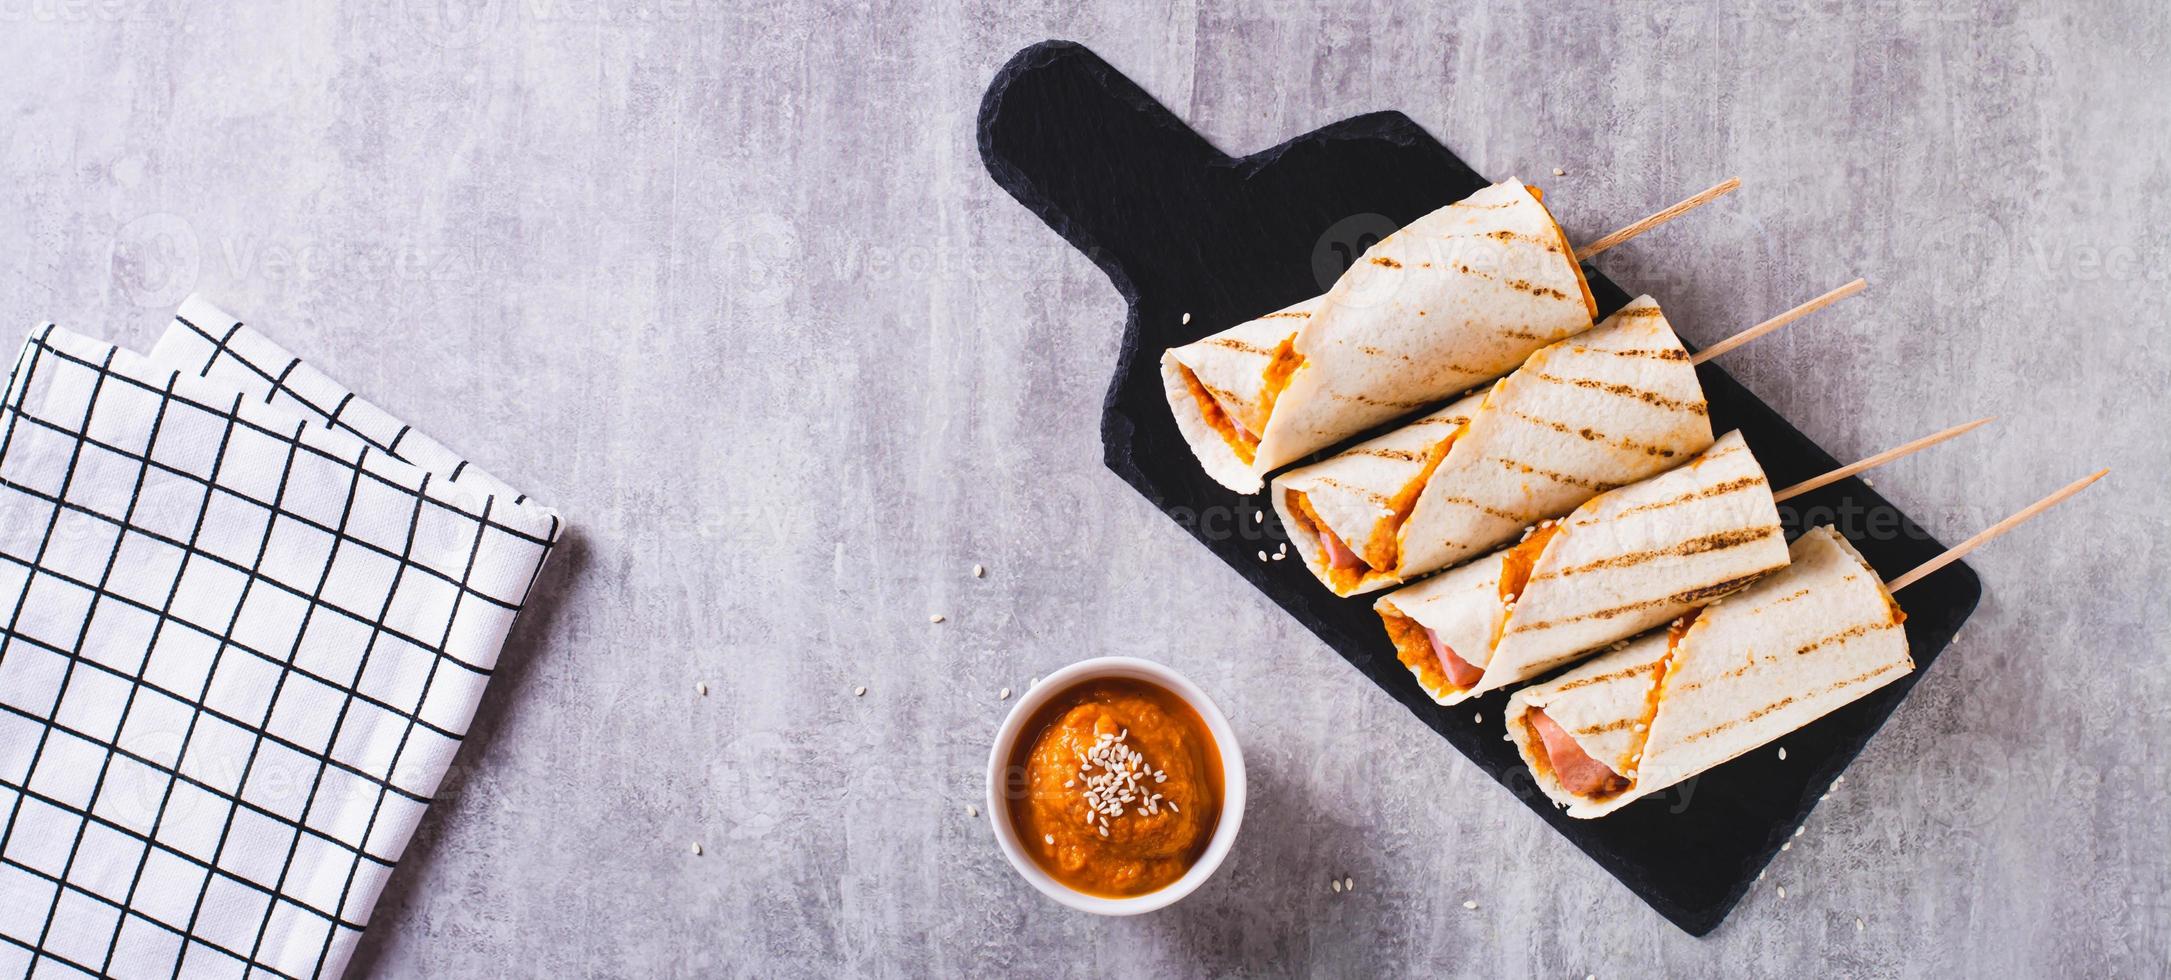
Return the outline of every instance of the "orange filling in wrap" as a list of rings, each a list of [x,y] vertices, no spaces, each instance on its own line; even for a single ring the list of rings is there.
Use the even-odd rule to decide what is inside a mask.
[[[1248,465],[1254,461],[1261,434],[1252,432],[1231,416],[1222,401],[1196,377],[1189,367],[1181,366],[1183,377],[1205,420],[1226,442],[1241,461]],[[1303,365],[1304,357],[1293,349],[1294,333],[1279,345],[1264,371],[1261,405],[1262,428],[1271,420],[1276,401],[1297,369]],[[1595,322],[1597,305],[1565,231],[1545,205],[1542,189],[1534,185],[1525,185],[1553,225],[1558,245],[1573,270],[1589,317]],[[1391,556],[1389,560],[1374,563],[1373,567],[1393,567]]]
[[[1425,486],[1467,427],[1466,423],[1429,448],[1421,469],[1387,501],[1386,512],[1378,520],[1364,552],[1353,548],[1318,515],[1303,491],[1290,491],[1286,497],[1289,509],[1304,529],[1319,540],[1331,585],[1343,592],[1356,587],[1377,569],[1393,570],[1399,564],[1401,528],[1411,515]]]
[[[1404,614],[1382,610],[1383,622],[1397,649],[1398,659],[1417,674],[1422,685],[1430,692],[1469,690],[1482,680],[1485,669],[1466,660],[1432,631]],[[1502,557],[1504,566],[1499,587],[1503,604],[1513,601],[1527,584],[1532,569],[1548,544],[1562,529],[1556,522],[1539,527]],[[1491,641],[1497,646],[1499,636],[1497,630]]]
[[[1537,747],[1534,756],[1541,772],[1550,772],[1566,792],[1598,803],[1627,790],[1633,783],[1614,768],[1592,758],[1568,732],[1539,709],[1533,708],[1524,717],[1527,738]],[[1633,773],[1641,761],[1642,752],[1664,694],[1666,681],[1679,644],[1700,613],[1699,608],[1675,620],[1668,629],[1668,650],[1655,666],[1655,674],[1641,715],[1634,727],[1631,752],[1619,767]]]
[[[1240,460],[1248,465],[1254,461],[1260,435],[1249,430],[1231,414],[1219,394],[1199,380],[1190,367],[1179,364],[1179,370],[1203,418],[1222,438]],[[1263,372],[1263,385],[1260,397],[1262,416],[1269,419],[1280,394],[1287,386],[1292,375],[1304,362],[1304,357],[1293,349],[1294,333],[1278,345]]]

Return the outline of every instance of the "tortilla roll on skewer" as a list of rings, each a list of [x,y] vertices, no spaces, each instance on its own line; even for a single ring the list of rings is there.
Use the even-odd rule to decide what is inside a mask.
[[[1394,585],[1501,544],[1537,520],[1564,513],[1598,493],[1648,477],[1683,461],[1712,444],[1712,433],[1695,370],[1655,301],[1640,296],[1593,330],[1545,348],[1483,394],[1450,406],[1470,421],[1437,435],[1421,456],[1429,464],[1415,469],[1380,466],[1380,453],[1408,436],[1398,431],[1275,478],[1271,499],[1307,567],[1337,595],[1350,596]]]
[[[1401,659],[1437,703],[1451,704],[1533,678],[1609,643],[1626,639],[1748,584],[1788,561],[1775,504],[1801,493],[1962,435],[1991,421],[1986,417],[1923,437],[1775,493],[1739,433],[1728,433],[1697,458],[1666,473],[1592,499],[1566,518],[1535,526],[1518,544],[1383,597],[1374,604]]]
[[[1544,345],[1589,329],[1597,311],[1576,255],[1536,189],[1511,178],[1418,219],[1373,245],[1326,293],[1164,353],[1161,364],[1166,396],[1183,437],[1210,476],[1234,491],[1256,493],[1265,474],[1374,426],[1433,404],[1511,370]],[[1607,238],[1607,242],[1643,230],[1739,186],[1732,180]]]
[[[1702,454],[1677,468],[1589,500],[1564,519],[1537,527],[1518,544],[1383,597],[1375,605],[1401,658],[1436,702],[1449,705],[1537,676],[1592,650],[1648,630],[1786,565],[1785,535],[1764,472],[1738,432],[1728,432]]]
[[[1505,713],[1506,730],[1541,788],[1574,818],[1597,818],[1755,750],[1900,678],[1914,669],[1903,626],[1905,615],[1889,588],[1854,548],[1830,526],[1820,526],[1793,543],[1790,565],[1737,593],[1544,682],[1513,693]],[[1904,587],[2102,477],[2101,472],[2067,487],[1893,581]]]
[[[1899,607],[1860,554],[1828,525],[1807,532],[1793,545],[1789,567],[1731,598],[1706,606],[1682,627],[1652,632],[1549,681],[1515,693],[1506,711],[1508,731],[1543,790],[1577,818],[1598,817],[1752,750],[1912,671]]]
[[[1406,582],[1498,547],[1538,520],[1560,516],[1600,493],[1658,474],[1712,445],[1712,432],[1695,364],[1655,302],[1648,296],[1633,300],[1595,329],[1540,350],[1477,402],[1452,405],[1447,414],[1471,419],[1459,429],[1390,433],[1317,463],[1286,472],[1273,481],[1272,501],[1307,569],[1339,596],[1355,595]],[[1731,349],[1866,288],[1859,278],[1720,342],[1716,349]]]

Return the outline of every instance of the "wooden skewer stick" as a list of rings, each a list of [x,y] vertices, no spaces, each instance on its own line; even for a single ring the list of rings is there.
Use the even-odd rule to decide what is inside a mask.
[[[1777,329],[1866,289],[1866,280],[1859,278],[1836,288],[1756,325],[1730,336],[1695,354],[1691,359],[1693,364],[1700,364],[1730,351]]]
[[[1575,251],[1575,257],[1579,262],[1587,260],[1605,251],[1624,243],[1685,213],[1739,188],[1740,178],[1729,178],[1723,182],[1581,247]]]
[[[1777,491],[1773,496],[1774,502],[1780,502],[1876,467],[1953,438],[1993,421],[1997,416],[1991,416],[1958,425],[1912,441]]]
[[[2047,509],[2073,495],[2104,476],[2110,471],[2106,468],[2061,489],[1977,534],[1933,559],[1887,583],[1888,590],[1896,591],[1916,582]]]

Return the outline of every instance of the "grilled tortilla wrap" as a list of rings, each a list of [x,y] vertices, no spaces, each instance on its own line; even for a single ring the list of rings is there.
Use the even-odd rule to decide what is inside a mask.
[[[1506,714],[1507,730],[1542,789],[1576,818],[1598,817],[1755,750],[1911,672],[1903,615],[1875,571],[1828,525],[1805,533],[1791,548],[1791,564],[1740,593],[1705,607],[1682,629],[1655,632],[1512,696]]]
[[[1266,473],[1372,427],[1442,400],[1512,369],[1539,347],[1590,328],[1596,308],[1572,250],[1535,189],[1512,178],[1426,215],[1376,243],[1323,295],[1163,353],[1164,389],[1185,439],[1210,476],[1235,491],[1257,493]]]
[[[1468,421],[1453,433],[1392,434],[1275,478],[1272,498],[1308,568],[1338,595],[1354,595],[1407,581],[1501,545],[1536,521],[1563,514],[1596,495],[1664,471],[1713,444],[1703,392],[1689,356],[1654,300],[1646,296],[1631,302],[1594,330],[1541,349],[1473,406],[1453,406]],[[1420,468],[1381,466],[1378,455],[1385,445],[1409,451],[1418,443],[1445,454]],[[1310,520],[1289,520],[1309,511]]]
[[[1396,532],[1414,508],[1418,494],[1484,402],[1487,394],[1479,391],[1324,461],[1276,478],[1270,500],[1307,567],[1338,595],[1349,596],[1397,583],[1391,572],[1399,544]]]
[[[1729,432],[1702,454],[1681,467],[1591,499],[1565,518],[1534,529],[1522,542],[1382,598],[1375,604],[1401,659],[1435,700],[1448,705],[1535,677],[1599,647],[1634,636],[1788,564],[1788,551],[1767,477],[1738,432]]]

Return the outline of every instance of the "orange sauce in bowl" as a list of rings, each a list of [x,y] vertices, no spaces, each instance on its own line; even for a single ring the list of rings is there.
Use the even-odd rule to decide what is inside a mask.
[[[1043,871],[1072,890],[1101,897],[1122,898],[1151,893],[1180,879],[1205,852],[1220,821],[1224,779],[1219,752],[1203,719],[1182,697],[1152,682],[1128,678],[1095,678],[1064,689],[1030,716],[1011,750],[1004,788],[1007,817],[1024,850]]]

